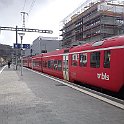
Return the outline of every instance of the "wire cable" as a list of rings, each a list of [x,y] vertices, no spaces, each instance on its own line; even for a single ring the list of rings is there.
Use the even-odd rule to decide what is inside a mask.
[[[28,13],[30,14],[33,7],[36,1],[37,0],[33,0]]]
[[[25,9],[26,1],[26,0],[24,2],[24,3],[22,11]]]

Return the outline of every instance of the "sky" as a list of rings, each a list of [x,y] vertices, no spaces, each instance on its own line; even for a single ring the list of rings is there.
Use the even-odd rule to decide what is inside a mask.
[[[17,26],[21,28],[23,23],[21,12],[25,12],[29,14],[25,16],[25,27],[27,28],[31,28],[43,30],[52,30],[53,32],[53,34],[38,33],[32,33],[34,32],[29,33],[25,33],[25,35],[22,42],[25,44],[32,44],[32,43],[36,38],[40,36],[49,37],[60,37],[58,36],[62,33],[59,30],[61,29],[62,25],[61,21],[71,13],[77,8],[85,1],[83,0],[0,0],[0,9],[1,7],[0,16],[0,26],[3,27],[15,27]],[[1,31],[0,34],[0,42],[1,44],[5,44],[13,46],[13,42],[14,44],[16,41],[16,33],[13,31]],[[18,43],[21,43],[20,38],[18,35]]]

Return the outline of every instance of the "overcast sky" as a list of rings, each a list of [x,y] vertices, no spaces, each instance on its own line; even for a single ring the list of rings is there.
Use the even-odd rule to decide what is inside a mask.
[[[16,27],[16,24],[18,27],[22,27],[22,17],[20,12],[24,11],[30,14],[27,16],[26,17],[26,24],[25,22],[26,28],[34,28],[44,30],[53,30],[54,33],[52,34],[48,34],[30,33],[26,33],[23,40],[23,43],[28,43],[32,44],[33,40],[34,40],[39,36],[57,37],[61,34],[60,33],[59,31],[61,27],[61,23],[59,23],[73,11],[78,7],[85,1],[83,0],[0,0],[0,9],[1,7],[0,16],[0,26],[3,27]],[[16,32],[8,31],[1,31],[0,38],[0,43],[5,44],[12,45],[16,42],[15,33]],[[20,44],[20,37],[18,37],[18,41]]]

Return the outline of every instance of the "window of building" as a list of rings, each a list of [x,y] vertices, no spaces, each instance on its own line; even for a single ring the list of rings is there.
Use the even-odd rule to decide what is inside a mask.
[[[104,68],[110,68],[110,53],[111,55],[110,50],[106,50],[108,51],[104,51]]]
[[[78,64],[78,54],[73,54],[72,57],[72,64],[73,66],[77,66]]]
[[[99,68],[100,66],[100,52],[93,52],[91,53],[90,62],[90,66],[94,68]]]
[[[82,67],[86,67],[87,65],[87,53],[81,53],[80,56],[80,66]]]

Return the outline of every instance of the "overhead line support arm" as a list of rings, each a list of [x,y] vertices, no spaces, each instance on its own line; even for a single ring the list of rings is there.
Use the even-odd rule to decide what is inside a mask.
[[[29,32],[33,32],[44,33],[48,33],[52,34],[54,32],[51,30],[41,30],[37,29],[23,28],[17,28],[17,29],[13,27],[0,27],[0,30],[6,30],[10,31],[14,31],[18,30],[16,31]]]

